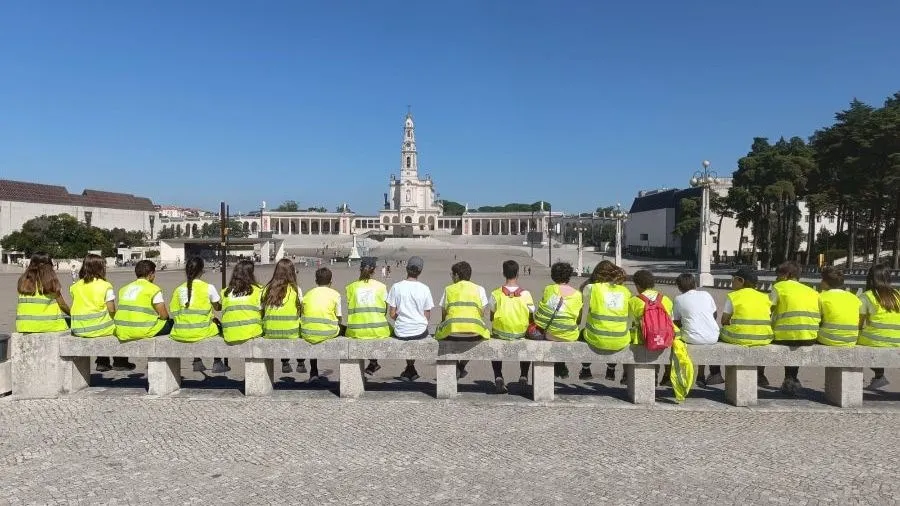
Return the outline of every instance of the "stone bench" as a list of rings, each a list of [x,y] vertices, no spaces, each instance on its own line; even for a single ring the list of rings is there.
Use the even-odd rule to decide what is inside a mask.
[[[195,343],[179,343],[165,337],[121,343],[113,337],[85,339],[62,332],[45,334],[13,334],[11,342],[12,393],[18,398],[45,398],[78,391],[90,385],[91,356],[122,356],[147,358],[149,394],[166,395],[177,391],[181,384],[181,357],[225,357],[245,360],[245,396],[271,395],[274,382],[274,360],[300,357],[339,361],[340,396],[350,398],[360,397],[365,391],[363,363],[367,359],[410,359],[436,361],[437,398],[453,398],[457,393],[456,365],[459,360],[482,361],[531,361],[534,401],[553,401],[555,386],[553,364],[591,362],[624,364],[628,375],[628,397],[636,404],[655,403],[657,367],[669,363],[670,351],[650,352],[637,344],[616,352],[597,351],[583,342],[513,341],[492,340],[475,342],[436,341],[432,338],[415,341],[334,339],[313,346],[301,340],[255,339],[239,345],[229,345],[220,338],[212,338]],[[863,368],[873,367],[900,368],[900,348],[843,348],[820,346],[795,347],[771,346],[749,348],[722,343],[704,346],[688,346],[694,365],[724,365],[727,401],[737,407],[757,404],[757,366],[825,367],[826,371],[825,394],[828,401],[841,407],[857,407],[862,404]]]

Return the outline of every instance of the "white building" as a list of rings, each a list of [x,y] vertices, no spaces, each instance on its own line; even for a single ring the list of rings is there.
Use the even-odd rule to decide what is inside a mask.
[[[68,214],[89,225],[105,229],[120,228],[130,231],[142,231],[150,238],[154,233],[157,213],[150,199],[129,194],[92,190],[85,190],[80,194],[72,194],[63,186],[41,184],[0,179],[0,238],[21,229],[24,223],[34,218],[44,215]]]

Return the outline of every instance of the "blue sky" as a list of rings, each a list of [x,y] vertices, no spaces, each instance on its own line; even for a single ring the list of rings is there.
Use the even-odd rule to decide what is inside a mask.
[[[885,0],[855,3],[835,0],[720,2],[687,0],[646,2],[470,0],[446,2],[378,1],[61,1],[4,1],[0,19],[0,177],[66,185],[71,192],[89,188],[144,194],[158,203],[214,208],[224,198],[235,211],[295,198],[303,206],[349,204],[358,212],[377,212],[390,174],[399,172],[402,120],[409,103],[416,118],[421,171],[432,175],[443,198],[480,205],[551,200],[559,210],[577,211],[621,201],[626,206],[640,188],[683,187],[704,158],[722,175],[730,173],[755,136],[808,136],[854,97],[875,104],[900,88],[900,2]]]

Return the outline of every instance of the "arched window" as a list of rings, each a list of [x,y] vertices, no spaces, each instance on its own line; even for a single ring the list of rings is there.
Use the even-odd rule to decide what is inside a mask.
[[[408,156],[406,158],[406,168],[411,168],[411,158],[412,157]]]
[[[411,138],[411,130],[407,130],[407,138]]]

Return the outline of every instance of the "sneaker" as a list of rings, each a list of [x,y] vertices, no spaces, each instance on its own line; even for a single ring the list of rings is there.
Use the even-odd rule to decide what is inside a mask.
[[[419,378],[417,371],[414,367],[407,366],[405,370],[401,374],[400,376],[408,381],[412,382]]]
[[[659,386],[664,387],[672,387],[671,378],[669,375],[664,375],[662,379],[659,383]]]
[[[870,390],[877,390],[885,387],[890,383],[885,376],[876,376],[878,377],[873,377],[870,383],[866,388]]]
[[[468,374],[467,370],[463,367],[461,367],[457,366],[457,379],[461,379],[466,377]]]
[[[381,367],[378,363],[374,363],[370,362],[368,366],[366,367],[364,372],[368,375],[372,375],[376,372],[381,369]]]
[[[758,379],[758,386],[761,387],[766,387],[770,386],[769,380],[767,378],[764,374],[758,374],[757,381]]]
[[[528,383],[528,379],[527,376],[520,376],[518,382],[520,386],[520,387],[524,388],[526,387]]]
[[[282,373],[290,373],[292,372],[292,368],[289,361],[283,361],[281,369]]]
[[[116,371],[133,371],[137,366],[133,363],[125,361],[126,362],[115,364],[114,362],[112,369]]]
[[[229,368],[220,360],[214,360],[212,368],[212,372],[215,374],[219,374],[227,372],[231,368]]]
[[[298,364],[296,368],[296,372],[300,374],[304,374],[308,371],[306,367],[305,362],[298,362]]]
[[[503,378],[499,377],[495,379],[495,383],[494,394],[505,394],[509,392],[506,386]]]
[[[309,378],[307,382],[309,384],[314,385],[318,385],[323,384],[327,381],[325,377],[321,376],[319,376],[317,372],[316,374],[310,374]]]
[[[607,368],[605,374],[605,379],[608,381],[615,381],[615,368]]]
[[[556,363],[554,366],[554,373],[555,377],[557,377],[561,379],[565,379],[569,377],[569,372],[566,364],[562,363]]]
[[[726,383],[720,372],[715,374],[712,374],[706,378],[705,384],[708,386],[723,384]]]
[[[586,367],[582,367],[579,373],[579,380],[588,380],[593,379],[592,373],[590,367],[584,368]]]
[[[206,367],[202,360],[196,358],[193,362],[193,371],[196,372],[202,372],[206,370]]]
[[[112,370],[112,367],[108,364],[103,363],[105,364],[97,364],[96,367],[96,371],[99,372],[106,372]]]

